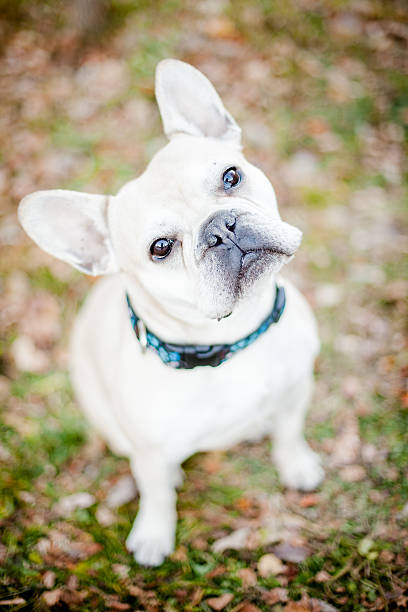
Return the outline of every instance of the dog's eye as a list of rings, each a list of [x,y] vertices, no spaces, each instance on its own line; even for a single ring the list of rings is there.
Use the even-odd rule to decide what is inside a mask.
[[[223,179],[224,189],[228,190],[240,183],[241,179],[241,175],[239,171],[235,167],[231,167],[225,171],[223,175]]]
[[[160,238],[152,243],[150,250],[151,255],[154,260],[160,259],[164,259],[171,251],[174,243],[174,240],[164,238]]]

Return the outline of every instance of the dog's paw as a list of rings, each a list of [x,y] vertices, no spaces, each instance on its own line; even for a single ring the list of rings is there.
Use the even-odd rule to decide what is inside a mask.
[[[151,525],[148,529],[145,523],[143,526],[143,521],[136,520],[126,540],[126,546],[129,552],[133,553],[135,560],[141,565],[154,567],[162,564],[166,557],[172,553],[174,549],[174,537],[172,529],[166,531],[161,527],[154,529]]]
[[[288,449],[283,452],[274,453],[274,458],[279,472],[281,483],[288,487],[306,491],[310,491],[316,488],[320,484],[324,477],[324,471],[321,465],[320,457],[304,443],[297,448]]]

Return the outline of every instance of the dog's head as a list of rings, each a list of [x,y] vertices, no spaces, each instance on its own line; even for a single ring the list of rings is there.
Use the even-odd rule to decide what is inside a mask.
[[[238,301],[245,296],[254,285],[267,275],[276,274],[281,267],[295,252],[301,241],[301,231],[281,221],[273,188],[262,172],[247,161],[241,153],[240,129],[225,108],[211,83],[196,68],[176,60],[164,60],[158,65],[156,77],[156,95],[169,144],[157,153],[141,176],[125,185],[116,196],[103,196],[59,190],[37,192],[24,198],[19,207],[20,220],[27,233],[46,251],[90,275],[110,274],[120,270],[137,279],[138,285],[166,308],[198,310],[208,318],[221,318],[230,314]]]

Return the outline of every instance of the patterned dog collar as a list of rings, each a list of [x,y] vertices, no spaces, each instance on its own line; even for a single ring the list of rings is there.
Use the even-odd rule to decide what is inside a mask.
[[[149,331],[141,320],[136,314],[131,304],[129,296],[126,292],[126,297],[131,324],[144,352],[148,348],[154,351],[166,365],[179,369],[191,369],[197,366],[218,366],[238,352],[251,344],[274,323],[278,322],[284,310],[286,300],[284,288],[276,286],[276,295],[272,311],[255,331],[233,344],[212,345],[208,346],[200,345],[178,345],[165,342]]]

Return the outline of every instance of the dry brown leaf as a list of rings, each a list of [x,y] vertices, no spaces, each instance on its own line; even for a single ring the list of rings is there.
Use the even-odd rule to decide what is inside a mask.
[[[315,579],[316,582],[321,583],[328,581],[331,577],[331,576],[327,571],[323,570],[321,570],[316,574]]]
[[[123,610],[127,610],[131,609],[131,605],[125,602],[113,601],[108,605],[109,609],[114,610],[122,611]]]
[[[193,607],[198,606],[201,602],[204,595],[204,590],[200,587],[199,587],[194,590],[191,600],[191,606]]]
[[[207,578],[211,579],[215,577],[226,573],[227,570],[226,570],[225,566],[221,565],[212,570],[207,574],[206,575]]]
[[[311,612],[311,609],[308,605],[307,608],[303,602],[290,602],[284,607],[284,612]]]
[[[302,496],[299,501],[299,505],[303,508],[306,508],[311,507],[317,505],[320,501],[320,497],[318,494],[314,493],[309,493]]]
[[[140,587],[136,585],[129,585],[128,590],[131,595],[138,598],[139,602],[149,611],[159,610],[159,605],[154,591],[150,590],[145,590]]]
[[[54,606],[61,598],[62,592],[62,588],[58,588],[53,590],[42,593],[42,597],[48,606]]]
[[[54,587],[56,579],[56,574],[52,570],[48,570],[43,574],[42,579],[42,581],[44,585],[47,589],[51,589]]]
[[[49,531],[47,538],[43,538],[37,542],[36,548],[46,563],[60,567],[64,567],[72,561],[76,561],[84,560],[100,551],[103,546],[92,539],[91,535],[79,529],[68,523],[58,523],[55,527]]]
[[[179,561],[183,562],[188,560],[188,554],[187,549],[185,546],[181,545],[172,553],[171,558],[174,561]]]
[[[234,612],[261,612],[259,608],[253,604],[248,602],[244,602],[238,607],[234,608]]]
[[[237,571],[237,576],[241,579],[243,587],[246,588],[256,585],[257,581],[257,578],[255,572],[250,568],[242,568]]]
[[[286,603],[288,600],[288,589],[280,587],[276,587],[267,592],[262,594],[262,598],[266,604],[271,605],[271,606],[277,603]]]
[[[205,31],[207,35],[211,38],[222,39],[235,39],[240,37],[239,33],[235,26],[234,22],[225,16],[218,16],[210,19],[206,22],[205,27]]]
[[[229,593],[224,593],[224,594],[218,597],[208,598],[210,599],[205,600],[205,603],[212,608],[212,609],[217,611],[222,610],[233,600],[233,594]]]

